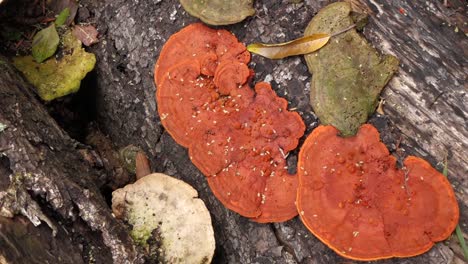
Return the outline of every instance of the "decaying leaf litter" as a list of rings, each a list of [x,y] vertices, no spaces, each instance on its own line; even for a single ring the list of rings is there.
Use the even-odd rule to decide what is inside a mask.
[[[360,94],[371,94],[370,98],[366,100],[371,101],[364,107],[356,107],[358,108],[357,112],[362,113],[366,113],[365,119],[361,117],[357,123],[353,121],[346,123],[346,119],[345,121],[341,120],[338,120],[341,118],[338,117],[334,119],[332,116],[331,120],[333,121],[327,122],[328,123],[337,126],[341,125],[344,129],[340,129],[341,133],[341,134],[350,136],[356,131],[360,124],[365,122],[366,119],[367,121],[367,115],[371,114],[375,108],[375,103],[376,99],[372,100],[376,93],[378,95],[385,84],[388,80],[390,77],[386,76],[387,80],[385,82],[382,86],[383,87],[378,88],[378,92],[365,92]],[[328,101],[332,101],[334,100],[326,97],[328,96],[323,96],[323,104],[327,104],[327,99]],[[327,112],[326,110],[324,115],[323,113],[323,118],[320,114],[319,116],[322,121],[322,123],[326,123],[322,120],[326,120],[326,116]],[[318,93],[322,93],[328,95],[329,95],[330,91],[320,90],[319,88]],[[344,108],[348,107],[353,110],[355,110],[355,106],[347,106],[347,104],[344,104]],[[317,53],[319,53],[326,49],[332,42],[327,45],[323,44],[326,46],[323,49],[318,51]],[[311,69],[313,76],[318,75],[319,75],[315,70]],[[310,54],[312,55],[306,55],[306,59],[310,68],[313,68],[309,65],[311,65],[307,59],[307,56],[311,56],[315,54]],[[328,77],[329,79],[330,77],[325,75],[328,73],[324,73],[324,75],[323,80],[324,78],[326,82]],[[342,110],[338,110],[338,112],[346,112],[349,110],[343,109]],[[344,96],[343,95],[343,100],[347,102],[348,97]],[[323,52],[323,57],[326,57],[327,52]],[[312,94],[311,96],[311,103],[314,104],[314,102],[312,99]],[[314,110],[319,107],[318,106],[314,106]],[[300,54],[300,52],[296,52],[295,54],[292,55]],[[391,76],[392,73],[387,73]],[[350,98],[353,98],[351,94]],[[317,48],[315,49],[321,49],[319,48],[321,47]],[[359,96],[356,97],[359,98]],[[319,97],[321,96],[316,96]],[[321,100],[316,100],[319,101]]]

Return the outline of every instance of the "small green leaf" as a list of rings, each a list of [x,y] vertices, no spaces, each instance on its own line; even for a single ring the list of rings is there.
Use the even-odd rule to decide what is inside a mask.
[[[48,27],[43,29],[36,34],[33,39],[32,48],[32,55],[37,62],[40,63],[50,57],[56,52],[59,42],[59,37],[54,24],[52,24]]]
[[[276,44],[269,44],[257,43],[251,44],[247,46],[247,50],[253,53],[258,54],[271,59],[279,59],[290,56],[307,54],[315,51],[321,48],[328,42],[330,38],[330,34],[324,34],[318,33],[293,40],[288,42]]]
[[[58,27],[64,25],[70,14],[70,10],[67,6],[67,8],[63,9],[57,17],[55,21],[55,25]]]
[[[442,172],[445,177],[447,177],[448,173],[448,165],[447,158],[445,158],[443,172]]]
[[[455,232],[460,244],[461,248],[462,248],[465,260],[468,261],[468,247],[464,239],[464,236],[459,224],[456,227],[456,228]],[[444,164],[443,172],[442,172],[445,177],[447,177],[448,173],[448,164],[447,159],[446,157]]]

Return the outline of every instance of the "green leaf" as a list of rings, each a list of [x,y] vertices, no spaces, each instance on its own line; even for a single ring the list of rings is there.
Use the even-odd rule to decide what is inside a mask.
[[[330,38],[330,34],[325,34],[317,33],[293,40],[288,42],[276,44],[267,44],[257,43],[251,44],[247,46],[247,50],[253,53],[258,54],[271,59],[279,59],[284,58],[290,56],[307,54],[315,51],[321,48],[328,42]]]
[[[67,8],[63,9],[57,17],[55,21],[55,25],[58,27],[64,25],[70,14],[70,10],[67,6]]]
[[[464,239],[464,236],[459,224],[456,227],[456,228],[455,232],[458,239],[464,255],[465,261],[468,261],[468,247]],[[448,173],[448,163],[446,158],[444,164],[443,172],[442,172],[445,177],[447,177]]]
[[[468,247],[464,239],[463,233],[461,229],[459,223],[456,228],[456,234],[458,239],[464,255],[465,261],[468,261]]]
[[[37,62],[40,63],[53,55],[56,51],[59,44],[59,37],[54,24],[52,24],[48,27],[43,29],[36,34],[33,39],[32,48],[32,55]]]

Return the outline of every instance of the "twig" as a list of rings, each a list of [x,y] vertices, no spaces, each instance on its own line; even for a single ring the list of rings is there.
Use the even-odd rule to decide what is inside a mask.
[[[356,24],[354,24],[342,30],[332,34],[331,37],[333,37],[348,31],[349,30],[356,27]]]
[[[430,109],[436,102],[445,92],[444,90],[443,92],[439,93],[434,99],[429,106]]]

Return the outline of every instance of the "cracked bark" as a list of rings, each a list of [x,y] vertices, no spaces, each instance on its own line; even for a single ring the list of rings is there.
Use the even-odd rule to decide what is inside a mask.
[[[353,263],[338,256],[307,231],[298,218],[283,223],[267,225],[254,223],[224,208],[211,193],[203,176],[191,163],[185,149],[177,145],[161,126],[154,97],[153,67],[160,50],[167,39],[184,26],[197,20],[184,12],[177,1],[126,1],[122,0],[104,1],[82,0],[78,14],[89,14],[84,22],[93,22],[101,34],[101,42],[91,49],[97,55],[96,76],[94,100],[97,108],[97,124],[117,146],[138,145],[147,151],[154,170],[175,176],[194,186],[210,211],[213,221],[217,245],[214,263]],[[440,1],[378,1],[350,0],[355,7],[371,14],[370,22],[363,33],[379,50],[396,55],[402,62],[399,74],[393,78],[382,95],[386,99],[385,116],[374,116],[371,121],[380,130],[383,141],[395,155],[403,153],[396,150],[398,139],[403,138],[400,146],[406,154],[422,156],[440,169],[439,163],[448,152],[450,180],[455,187],[461,210],[461,226],[465,233],[468,217],[468,184],[466,177],[468,166],[468,143],[466,91],[463,86],[467,64],[457,52],[467,49],[463,33],[457,33],[448,24],[456,24],[461,14],[443,6]],[[21,111],[23,120],[34,109],[39,109],[38,116],[47,115],[24,87],[14,94],[5,88],[1,94],[16,97],[7,102],[2,96],[2,104],[12,107],[0,110],[0,121],[6,119],[24,133],[5,129],[8,134],[0,133],[0,149],[5,149],[13,174],[34,171],[41,175],[23,183],[36,201],[42,196],[41,208],[47,203],[55,213],[45,213],[56,226],[59,219],[75,219],[85,212],[98,214],[100,218],[82,216],[81,232],[83,238],[91,237],[89,229],[120,230],[117,235],[104,231],[102,247],[122,253],[120,260],[132,260],[137,254],[128,244],[128,237],[122,227],[111,218],[108,206],[104,204],[93,182],[104,181],[73,154],[80,147],[47,118],[38,118],[33,122],[20,123],[16,112]],[[330,1],[305,1],[295,4],[284,1],[255,1],[256,15],[238,24],[226,27],[244,42],[282,42],[301,36],[306,25],[317,11]],[[276,92],[290,102],[290,108],[297,108],[307,126],[307,134],[319,124],[310,107],[308,98],[310,77],[302,57],[296,57],[274,61],[254,56],[250,65],[256,72],[255,81],[265,80],[271,83]],[[415,258],[386,260],[379,263],[447,263],[460,261],[460,253],[443,243],[438,243],[431,251]],[[46,158],[59,168],[39,169],[44,160],[20,158],[27,152],[31,158],[42,152],[47,153]],[[297,158],[297,150],[288,156],[288,167],[294,168]],[[14,150],[8,149],[3,137],[20,146]],[[59,160],[56,156],[58,152],[68,153]],[[59,164],[72,164],[71,168],[62,168]],[[108,254],[101,262],[111,262]],[[399,8],[403,9],[406,15],[400,13]],[[20,100],[25,104],[15,104]]]
[[[56,260],[61,259],[66,263],[75,263],[76,256],[91,254],[90,251],[81,253],[77,246],[71,246],[69,240],[83,238],[86,246],[93,246],[104,249],[100,255],[90,257],[108,262],[111,258],[117,263],[131,262],[139,256],[124,226],[114,219],[98,188],[101,182],[97,171],[88,165],[78,151],[82,146],[67,135],[55,122],[31,92],[31,88],[5,58],[1,56],[0,93],[0,99],[3,106],[0,111],[0,122],[4,128],[0,135],[1,178],[3,183],[0,192],[0,212],[2,216],[11,217],[15,215],[24,215],[37,227],[42,222],[50,227],[50,235],[44,235],[43,225],[39,230],[31,229],[30,225],[18,218],[12,225],[8,225],[8,219],[1,218],[0,232],[2,235],[0,253],[6,260],[22,263],[34,263],[50,260],[51,256],[47,254],[47,246],[40,242],[59,233],[53,240],[60,245],[63,241],[64,247],[52,247],[51,253]],[[37,235],[37,239],[32,238],[27,241],[20,236],[11,235],[28,229]],[[100,232],[100,240],[90,238],[92,231]],[[37,259],[34,254],[26,254],[18,256],[18,252],[38,253]],[[73,249],[68,257],[67,246]],[[66,221],[70,224],[59,224]]]

